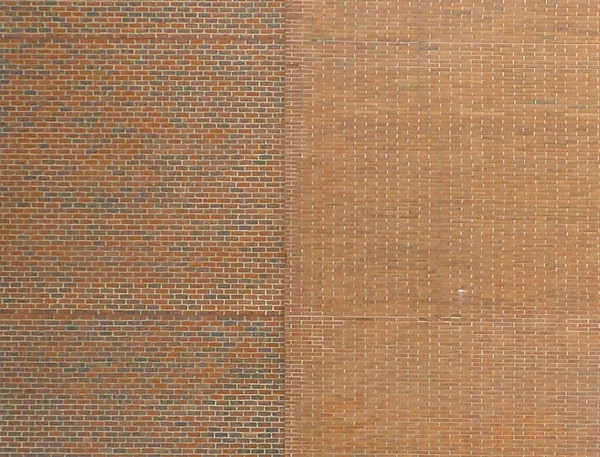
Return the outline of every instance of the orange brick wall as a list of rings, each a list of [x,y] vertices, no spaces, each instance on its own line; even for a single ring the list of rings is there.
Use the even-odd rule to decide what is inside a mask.
[[[283,1],[44,1],[3,0],[0,5],[0,456],[110,455],[281,455],[283,443],[283,11]]]
[[[286,324],[286,450],[288,456],[598,456],[600,452],[600,336],[599,332],[600,128],[600,7],[585,1],[342,1],[291,0],[289,6],[287,61],[287,127],[289,223],[287,229],[289,267]]]
[[[598,456],[600,452],[600,52],[600,6],[586,1],[328,0],[91,1],[5,0],[0,7],[0,456],[104,455],[425,456]]]

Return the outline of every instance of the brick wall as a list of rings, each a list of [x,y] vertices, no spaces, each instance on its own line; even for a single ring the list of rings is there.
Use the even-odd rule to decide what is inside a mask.
[[[1,231],[0,236],[0,455],[281,455],[283,431],[283,50],[282,1],[5,1],[0,4],[0,84],[2,96],[0,124]]]
[[[0,455],[284,455],[294,456],[597,456],[600,451],[600,290],[600,157],[596,151],[600,138],[600,9],[593,2],[492,0],[82,1],[6,0],[0,4],[0,223]]]
[[[373,1],[291,0],[287,64],[287,123],[290,215],[288,228],[289,304],[286,316],[287,456],[598,456],[600,452],[600,314],[599,301],[600,101],[600,9],[596,3],[580,1],[469,0]]]

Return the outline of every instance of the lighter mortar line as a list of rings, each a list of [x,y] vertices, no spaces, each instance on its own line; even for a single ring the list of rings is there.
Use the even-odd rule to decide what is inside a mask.
[[[289,318],[300,318],[312,320],[318,320],[320,319],[329,320],[409,320],[423,322],[449,321],[474,322],[490,322],[490,318],[474,318],[448,315],[434,316],[375,316],[353,315],[339,316],[341,315],[318,315],[292,314],[287,316]],[[506,317],[499,320],[495,317],[492,319],[499,325],[508,325],[517,324],[523,322],[551,322],[574,323],[595,324],[600,322],[600,318],[569,318],[565,319],[561,318],[537,317]]]
[[[408,40],[404,41],[400,40],[335,40],[313,39],[301,39],[294,42],[303,44],[310,43],[345,43],[368,44],[399,44],[397,45],[413,44],[417,45],[430,44],[459,45],[474,45],[497,46],[576,46],[583,47],[587,46],[597,48],[600,44],[600,38],[595,42],[587,42],[583,43],[577,42],[563,42],[543,43],[521,42],[472,42],[450,41],[427,40],[423,41]]]

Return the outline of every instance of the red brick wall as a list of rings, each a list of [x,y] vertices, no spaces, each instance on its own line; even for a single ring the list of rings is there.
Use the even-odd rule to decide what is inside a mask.
[[[0,223],[0,455],[284,455],[294,456],[597,456],[600,451],[600,248],[600,101],[600,10],[593,2],[324,0],[252,1],[5,1],[0,4]]]
[[[287,456],[598,456],[600,452],[600,339],[599,329],[600,137],[600,10],[597,3],[579,1],[469,0],[373,1],[290,0],[287,71],[287,122],[290,215],[288,229],[289,291],[286,321]]]
[[[0,235],[0,455],[281,455],[283,430],[283,1],[21,1],[7,0],[0,3],[0,84],[2,96],[0,127],[1,230]]]

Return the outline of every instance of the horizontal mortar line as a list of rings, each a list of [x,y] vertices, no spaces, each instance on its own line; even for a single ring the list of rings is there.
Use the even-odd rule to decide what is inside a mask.
[[[230,310],[213,311],[193,310],[115,310],[55,309],[2,309],[0,313],[0,319],[13,319],[30,321],[54,319],[84,320],[97,318],[119,320],[137,320],[142,318],[148,320],[190,320],[215,319],[231,317],[240,318],[264,318],[283,319],[284,315],[283,310],[273,311],[250,310],[246,311]]]
[[[564,319],[560,319],[545,317],[499,317],[494,315],[490,318],[477,318],[463,317],[455,315],[444,315],[439,317],[415,316],[368,316],[348,315],[342,316],[328,315],[286,314],[286,318],[299,318],[313,320],[376,320],[399,321],[434,322],[467,322],[471,323],[484,322],[488,322],[492,319],[499,324],[511,324],[523,322],[554,322],[558,321],[567,322],[576,322],[594,324],[600,324],[600,315],[592,318],[579,318],[573,317]]]
[[[85,34],[75,33],[71,34],[65,33],[58,34],[44,33],[37,34],[13,33],[0,33],[0,39],[11,42],[14,41],[37,42],[71,43],[79,41],[100,43],[114,41],[118,44],[123,44],[122,39],[131,42],[178,42],[206,44],[216,43],[220,43],[268,44],[275,44],[284,45],[284,38],[277,36],[238,36],[215,34],[207,34],[203,36],[198,34],[142,34],[138,35],[134,34]]]
[[[516,42],[455,42],[451,41],[423,40],[419,41],[415,40],[338,40],[316,39],[289,40],[288,46],[291,47],[297,43],[301,44],[320,43],[341,43],[364,44],[376,44],[380,43],[385,44],[434,44],[457,45],[466,45],[505,46],[562,46],[566,45],[571,46],[584,46],[597,47],[600,43],[600,36],[596,42],[584,43],[574,43],[570,42],[550,43]]]
[[[338,315],[317,315],[295,314],[286,314],[286,318],[295,318],[320,319],[331,319],[350,320],[357,319],[364,320],[362,319],[371,320],[418,320],[420,317],[410,316],[370,316],[346,315],[342,316]]]

